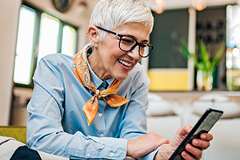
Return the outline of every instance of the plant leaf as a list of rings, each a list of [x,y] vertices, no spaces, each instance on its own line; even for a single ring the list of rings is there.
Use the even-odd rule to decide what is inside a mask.
[[[187,59],[189,62],[190,59],[193,60],[194,64],[197,69],[199,69],[198,58],[196,54],[191,54],[188,49],[188,43],[183,39],[181,39],[181,41],[182,47],[180,47],[178,48],[179,52],[183,54]]]
[[[201,41],[200,39],[199,43],[200,47],[200,51],[201,59],[203,63],[203,69],[206,70],[209,68],[209,54],[205,45],[202,39]]]
[[[212,61],[210,59],[210,55],[208,51],[206,46],[202,40],[195,44],[195,54],[191,54],[188,49],[188,44],[183,38],[181,41],[182,46],[178,48],[179,52],[184,55],[184,57],[188,60],[193,60],[195,67],[199,70],[207,71],[211,71],[215,68],[218,63],[224,59],[224,55],[225,43],[224,41],[222,42],[220,47],[216,53]],[[200,52],[200,61],[197,55],[198,51]]]
[[[223,41],[220,46],[220,47],[216,53],[212,61],[212,65],[211,68],[214,69],[218,64],[220,62],[224,59],[225,55],[224,53],[223,55],[225,48],[225,41]]]

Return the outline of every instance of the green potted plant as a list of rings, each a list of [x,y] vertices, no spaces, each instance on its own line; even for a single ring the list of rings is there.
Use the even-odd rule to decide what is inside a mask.
[[[197,88],[199,91],[203,90],[208,91],[212,90],[213,77],[212,74],[217,65],[224,59],[225,42],[222,42],[219,49],[217,51],[212,59],[211,60],[210,53],[209,51],[208,51],[206,46],[202,40],[199,41],[195,48],[195,55],[194,53],[190,53],[188,49],[188,45],[186,41],[185,40],[181,40],[181,42],[182,46],[177,49],[188,59],[186,60],[193,60],[195,66],[197,71],[197,78],[196,80],[197,84]]]

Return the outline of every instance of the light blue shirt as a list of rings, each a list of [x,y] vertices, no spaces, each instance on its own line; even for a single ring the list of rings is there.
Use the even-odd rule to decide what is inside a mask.
[[[93,95],[88,89],[84,88],[75,76],[72,67],[72,62],[73,58],[62,54],[53,54],[45,57],[40,60],[34,75],[34,89],[31,101],[29,103],[27,109],[29,113],[29,118],[27,124],[27,141],[28,145],[31,149],[38,150],[57,155],[73,159],[125,159],[127,151],[127,140],[135,139],[147,133],[146,122],[147,118],[145,112],[148,106],[147,95],[150,82],[145,71],[140,64],[137,64],[133,70],[129,74],[127,78],[121,82],[117,94],[130,100],[130,102],[118,107],[111,107],[102,100],[99,100],[99,107],[97,115],[92,124],[88,126],[86,118],[82,109],[84,105]],[[90,69],[91,79],[96,88],[97,88],[104,82]],[[158,149],[143,157],[143,159],[153,159]],[[110,86],[114,79],[108,79],[107,81]]]

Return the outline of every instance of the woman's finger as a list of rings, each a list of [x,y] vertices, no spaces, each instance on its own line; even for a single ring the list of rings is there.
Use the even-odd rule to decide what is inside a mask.
[[[190,155],[185,151],[184,150],[181,154],[182,157],[186,160],[194,160],[198,159],[197,160],[201,158],[196,158],[195,156],[195,158]]]
[[[187,144],[185,147],[186,150],[191,154],[192,154],[192,156],[188,154],[189,155],[188,158],[189,156],[195,159],[201,159],[202,155],[202,150],[191,145],[192,144]]]
[[[199,139],[193,139],[192,141],[192,145],[203,150],[208,148],[210,146],[210,142],[208,141],[203,140]]]
[[[211,141],[213,139],[213,135],[208,133],[204,133],[200,135],[200,137],[202,140]]]

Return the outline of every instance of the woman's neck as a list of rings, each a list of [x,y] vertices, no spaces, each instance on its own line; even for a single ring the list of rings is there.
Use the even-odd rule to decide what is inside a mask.
[[[93,52],[86,58],[88,58],[88,62],[91,68],[96,75],[102,80],[104,80],[112,78],[111,76],[106,74],[107,73],[105,69],[104,68],[103,63],[100,57],[99,58],[99,54],[95,51],[97,50],[93,50]]]

